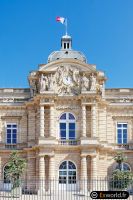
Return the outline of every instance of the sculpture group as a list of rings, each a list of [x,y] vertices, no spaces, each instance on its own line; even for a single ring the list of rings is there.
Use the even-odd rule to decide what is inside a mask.
[[[36,80],[33,79],[32,82],[31,87],[33,95],[33,97],[36,90],[37,92],[37,90],[41,93],[45,93],[46,91],[53,92],[56,94],[61,95],[68,95],[70,94],[77,95],[83,92],[92,91],[94,92],[103,90],[102,89],[102,85],[97,85],[97,81],[96,76],[94,73],[89,74],[84,72],[78,71],[80,70],[76,67],[72,67],[67,65],[65,66],[59,66],[54,74],[53,72],[46,74],[41,74],[39,78],[39,84],[36,83]]]

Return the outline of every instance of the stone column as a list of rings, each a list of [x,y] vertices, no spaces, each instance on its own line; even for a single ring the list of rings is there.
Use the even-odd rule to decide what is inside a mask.
[[[82,137],[86,137],[86,106],[84,105],[82,105]]]
[[[2,169],[2,165],[1,156],[0,158],[0,182],[3,178]]]
[[[43,137],[45,136],[44,129],[44,119],[45,121],[44,116],[44,106],[41,105],[40,108],[40,136]]]
[[[83,189],[83,192],[88,190],[87,185],[87,178],[88,180],[87,173],[87,159],[85,155],[81,156],[81,172],[80,187],[82,191]]]
[[[49,164],[49,179],[51,180],[55,179],[55,158],[53,154],[51,157],[50,155]]]
[[[55,179],[55,158],[53,154],[51,157],[50,155],[49,164],[49,191],[53,193],[55,189],[57,183]]]
[[[96,113],[97,115],[96,110],[96,105],[92,105],[91,108],[91,133],[92,131],[91,135],[93,138],[97,137],[97,133],[95,132],[97,132],[96,129]]]
[[[91,157],[91,178],[92,176],[91,180],[92,178],[91,184],[92,190],[97,190],[98,189],[97,186],[98,181],[97,180],[97,159],[96,155],[92,156]]]
[[[39,157],[39,175],[40,187],[40,191],[45,191],[45,161],[44,156],[40,156],[42,157]]]
[[[54,122],[54,105],[50,105],[50,137],[55,137],[55,134],[54,129],[55,131]]]

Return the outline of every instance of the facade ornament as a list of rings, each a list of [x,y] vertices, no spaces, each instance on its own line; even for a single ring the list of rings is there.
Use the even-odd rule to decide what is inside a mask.
[[[125,101],[125,103],[130,102],[130,99],[127,97],[122,98],[124,99],[120,99],[120,102],[124,103]]]
[[[80,77],[79,70],[77,68],[73,69],[72,69],[68,66],[59,66],[55,74],[55,79],[54,77],[55,83],[55,93],[58,93],[59,95],[68,94],[78,94],[80,89]]]
[[[10,97],[8,98],[3,98],[3,102],[7,103],[10,102],[14,102],[14,98]]]
[[[69,106],[65,105],[67,106],[57,106],[56,109],[59,110],[69,109],[70,110],[76,109],[76,110],[80,107],[76,106]]]
[[[86,77],[85,73],[83,73],[82,82],[82,90],[87,91],[88,91],[90,86],[90,82],[89,78]]]
[[[35,96],[38,91],[37,83],[36,79],[31,79],[29,80],[30,86],[31,97]]]
[[[99,95],[104,96],[104,89],[103,84],[96,84],[96,91]]]
[[[53,74],[50,74],[48,77],[48,88],[49,90],[53,90],[54,86],[54,78]]]
[[[79,72],[79,70],[75,68],[73,71],[73,80],[77,86],[80,86],[81,78]]]
[[[48,78],[45,74],[45,77],[42,73],[40,80],[40,92],[43,93],[43,92],[48,90],[49,88],[49,83]]]
[[[61,95],[77,95],[81,93],[81,91],[96,91],[102,95],[103,89],[102,85],[96,85],[96,77],[93,73],[91,76],[88,76],[84,71],[82,77],[79,70],[77,67],[73,67],[69,65],[64,65],[66,66],[59,66],[56,71],[54,75],[53,72],[49,74],[43,74],[40,76],[39,83],[40,93],[43,93],[47,91],[51,91],[56,94]],[[34,96],[36,89],[37,91],[38,86],[34,85],[36,84],[34,83],[31,84],[32,95]]]
[[[91,84],[90,89],[90,91],[96,91],[96,78],[92,72],[92,75],[90,77]]]

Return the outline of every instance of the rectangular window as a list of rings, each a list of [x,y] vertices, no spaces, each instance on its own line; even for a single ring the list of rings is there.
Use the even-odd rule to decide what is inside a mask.
[[[18,133],[17,124],[15,123],[10,123],[6,124],[6,143],[9,144],[16,144],[17,142],[17,131]]]
[[[126,144],[127,142],[127,134],[128,134],[127,130],[128,128],[127,123],[117,123],[117,143],[120,144]]]

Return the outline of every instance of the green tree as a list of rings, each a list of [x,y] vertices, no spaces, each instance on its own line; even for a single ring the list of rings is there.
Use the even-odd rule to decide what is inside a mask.
[[[126,158],[122,152],[116,152],[118,153],[114,156],[114,160],[118,163],[118,169],[121,171],[122,168],[121,167],[123,162],[125,162],[127,158]]]
[[[9,160],[7,164],[7,169],[5,173],[6,178],[10,180],[12,184],[13,188],[11,189],[17,188],[15,187],[19,187],[20,183],[20,181],[19,181],[23,173],[26,168],[26,160],[20,157],[17,151],[13,151],[10,155],[10,156]]]
[[[133,173],[129,171],[123,171],[122,168],[122,163],[127,160],[126,159],[125,155],[121,152],[117,152],[117,153],[114,157],[114,159],[118,165],[118,168],[113,171],[112,176],[110,182],[110,187],[113,189],[122,190],[128,188],[130,184],[131,185],[133,182]]]

